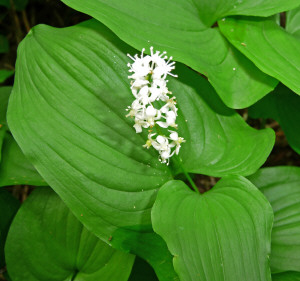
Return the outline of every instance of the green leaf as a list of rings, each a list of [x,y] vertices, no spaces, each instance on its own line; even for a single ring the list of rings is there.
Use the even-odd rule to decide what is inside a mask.
[[[14,281],[24,280],[29,281],[57,281],[61,280],[70,281],[93,281],[98,280],[127,281],[134,261],[134,256],[113,249],[100,240],[85,228],[74,216],[59,197],[49,188],[42,187],[35,190],[21,207],[14,220],[8,234],[5,252],[7,263],[7,269],[9,274]]]
[[[129,281],[142,281],[140,280],[147,281],[158,281],[157,277],[156,277],[155,273],[149,264],[142,259],[138,257],[136,257],[130,277],[128,280]]]
[[[202,195],[192,192],[182,181],[171,181],[165,184],[160,190],[152,210],[153,229],[164,238],[174,258],[173,262],[175,270],[178,274],[181,281],[195,280],[200,281],[241,280],[246,281],[261,280],[271,280],[268,258],[270,251],[270,243],[273,215],[271,207],[265,197],[245,178],[232,176],[221,179],[212,190]]]
[[[260,170],[255,174],[249,177],[249,180],[261,190],[267,198],[271,204],[274,212],[274,224],[272,232],[272,238],[271,265],[272,272],[290,271],[300,271],[300,167],[273,167],[271,168],[265,168]]]
[[[16,142],[10,134],[7,134],[4,141],[2,151],[2,159],[0,165],[0,186],[21,185],[25,185],[44,186],[48,184],[45,181],[37,172],[30,162],[28,161]]]
[[[63,2],[75,9],[88,14],[102,22],[112,30],[117,36],[130,45],[139,50],[146,47],[146,53],[151,45],[161,51],[167,51],[175,60],[186,64],[202,74],[206,75],[226,105],[235,108],[242,108],[250,106],[269,92],[276,86],[277,81],[261,72],[254,64],[229,44],[221,34],[218,28],[208,28],[204,26],[199,16],[200,10],[198,10],[194,1],[176,0],[178,1],[156,0],[149,2],[130,0],[123,1],[115,0],[108,1],[102,0],[87,0],[83,2],[76,0],[64,0]]]
[[[263,131],[258,131],[250,128],[238,114],[224,105],[208,82],[194,72],[180,65],[176,69],[180,79],[170,79],[169,86],[176,95],[179,112],[178,123],[179,133],[187,139],[191,140],[184,144],[180,153],[185,169],[190,172],[203,174],[220,177],[231,174],[248,175],[253,173],[262,165],[269,154],[273,146],[274,138],[273,131],[269,130]]]
[[[300,6],[295,9],[291,10],[286,13],[286,28],[287,32],[288,32],[299,38],[300,38]]]
[[[28,4],[28,0],[14,0],[14,3],[16,10],[21,11],[25,9]]]
[[[7,125],[6,116],[8,101],[12,88],[13,87],[0,87],[0,153],[2,149],[2,147],[3,141],[5,136],[8,129]],[[0,162],[1,160],[1,153],[0,154]]]
[[[0,83],[4,83],[3,82],[14,74],[14,71],[12,70],[0,69]]]
[[[0,268],[4,267],[5,263],[4,251],[4,247],[6,239],[7,234],[12,220],[19,207],[20,204],[18,200],[14,198],[11,194],[4,189],[1,189],[0,192]]]
[[[300,281],[300,272],[284,272],[286,273],[274,274],[272,276],[272,280],[275,281]]]
[[[200,18],[205,25],[209,26],[213,25],[217,20],[230,15],[262,16],[266,17],[295,8],[300,5],[298,0],[281,1],[283,0],[245,0],[244,1],[238,0],[216,0],[212,1],[206,0],[202,0],[200,1],[194,1],[198,9]]]
[[[299,78],[300,64],[300,59],[299,55],[300,49],[300,39],[292,35],[279,26],[277,24],[272,18],[252,18],[240,17],[238,18],[228,18],[224,21],[219,21],[219,26],[222,32],[231,43],[239,50],[251,60],[264,72],[276,78],[295,92],[300,95],[300,82]]]
[[[147,138],[147,131],[143,134],[136,134],[133,128],[133,121],[125,117],[125,109],[134,99],[130,90],[126,53],[133,54],[137,52],[125,44],[97,21],[89,21],[80,25],[62,29],[51,28],[43,25],[35,27],[21,44],[18,51],[16,78],[8,114],[10,129],[25,155],[51,187],[57,192],[81,222],[101,238],[117,248],[137,253],[145,259],[144,252],[151,256],[152,260],[146,260],[154,267],[159,278],[160,264],[166,265],[170,273],[167,248],[163,242],[153,236],[150,213],[159,187],[173,177],[170,168],[160,163],[156,151],[142,147]],[[249,127],[239,115],[224,105],[206,80],[183,65],[179,65],[177,71],[181,79],[170,79],[169,88],[176,94],[179,110],[178,122],[180,135],[187,139],[180,153],[185,168],[190,172],[202,172],[211,175],[238,174],[248,175],[257,170],[264,162],[271,150],[274,142],[274,134],[272,130],[257,131]],[[147,242],[152,246],[147,249]]]
[[[288,88],[280,84],[274,91],[268,95],[251,107],[249,109],[249,115],[253,118],[270,118],[274,119],[279,122],[284,132],[291,147],[300,155],[300,117],[299,113],[300,103],[300,97],[296,95]]]
[[[9,43],[6,37],[0,34],[0,53],[5,53],[9,51]]]

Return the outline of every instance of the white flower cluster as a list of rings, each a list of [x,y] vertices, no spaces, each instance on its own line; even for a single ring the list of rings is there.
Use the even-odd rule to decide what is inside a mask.
[[[160,53],[159,51],[153,52],[153,47],[150,48],[151,55],[144,56],[144,48],[139,58],[137,54],[133,57],[128,54],[134,63],[128,63],[129,71],[132,74],[127,78],[131,79],[131,89],[132,93],[136,99],[133,102],[126,110],[130,112],[125,116],[134,118],[135,122],[134,127],[137,133],[141,133],[143,128],[149,128],[148,139],[144,147],[148,148],[153,147],[159,152],[160,156],[159,160],[163,163],[169,164],[169,159],[174,153],[178,154],[182,143],[186,141],[181,137],[179,137],[177,132],[168,128],[177,129],[176,119],[177,115],[177,111],[175,97],[171,97],[172,93],[168,90],[167,85],[168,80],[166,80],[167,75],[178,77],[170,72],[175,68],[175,62],[171,62],[172,57],[167,60],[166,52]],[[160,131],[165,130],[165,135]],[[156,127],[156,134],[154,131]]]

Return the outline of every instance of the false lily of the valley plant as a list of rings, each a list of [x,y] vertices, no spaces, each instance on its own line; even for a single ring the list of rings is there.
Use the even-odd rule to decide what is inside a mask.
[[[272,156],[278,148],[274,130],[267,125],[274,118],[282,128],[277,137],[284,134],[290,147],[289,153],[298,157],[300,152],[300,96],[300,9],[298,0],[189,1],[183,0],[151,0],[147,2],[138,0],[61,0],[68,6],[93,18],[69,27],[57,28],[42,24],[33,27],[18,47],[14,86],[0,88],[0,138],[2,149],[0,172],[0,186],[37,186],[25,202],[20,205],[6,189],[0,195],[2,219],[0,256],[11,281],[48,281],[52,280],[119,281],[151,280],[168,281],[279,281],[300,280],[300,168],[292,165],[272,167]]]

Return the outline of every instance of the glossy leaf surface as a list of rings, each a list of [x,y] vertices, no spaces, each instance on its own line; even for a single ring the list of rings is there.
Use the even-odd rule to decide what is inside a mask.
[[[288,88],[280,84],[276,89],[254,105],[249,108],[249,115],[253,118],[270,118],[274,119],[279,123],[285,134],[289,144],[299,155],[300,153],[300,117],[299,113],[300,103],[300,97],[293,92]]]
[[[264,72],[276,78],[295,92],[300,95],[300,82],[299,78],[300,68],[300,59],[299,55],[300,49],[300,39],[289,33],[277,24],[272,17],[267,19],[259,18],[253,18],[241,17],[239,18],[228,18],[224,21],[219,21],[219,26],[222,32],[229,41],[239,50],[251,60]]]
[[[270,244],[273,215],[271,207],[263,195],[248,181],[241,177],[228,177],[220,180],[212,190],[202,195],[192,192],[182,181],[171,181],[165,184],[160,190],[152,211],[152,220],[154,230],[165,239],[171,252],[174,257],[173,262],[175,270],[182,281],[196,280],[200,281],[208,280],[212,281],[227,280],[271,280],[268,258],[270,251]]]
[[[18,209],[20,204],[18,200],[12,196],[9,192],[1,188],[0,193],[0,268],[5,267],[4,247],[6,239],[6,238],[9,228],[14,216]]]
[[[265,168],[260,170],[255,174],[249,177],[249,180],[261,190],[267,198],[271,204],[274,212],[274,224],[272,232],[272,249],[270,258],[271,262],[271,268],[273,272],[290,271],[300,271],[300,167],[274,167],[272,168]]]
[[[106,0],[88,0],[84,2],[76,0],[64,0],[63,2],[73,8],[90,15],[106,25],[124,41],[138,50],[145,48],[149,53],[149,47],[153,46],[160,51],[166,51],[177,61],[181,62],[206,75],[226,105],[235,108],[244,108],[254,103],[273,89],[276,85],[277,81],[261,72],[254,64],[229,44],[220,33],[219,28],[209,28],[202,23],[201,12],[205,14],[206,9],[199,10],[196,5],[207,2],[181,0],[177,1],[157,0],[149,2],[130,0],[123,1],[115,0],[107,2]],[[212,7],[214,2],[209,2]]]
[[[8,235],[5,250],[8,272],[13,281],[58,281],[62,280],[69,281],[93,281],[98,280],[127,281],[134,261],[134,256],[113,249],[108,245],[100,240],[85,228],[75,217],[57,195],[49,188],[42,187],[35,190],[21,207],[12,224]]]

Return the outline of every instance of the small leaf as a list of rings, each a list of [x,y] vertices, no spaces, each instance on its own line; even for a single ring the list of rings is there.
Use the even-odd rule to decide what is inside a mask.
[[[261,190],[267,198],[271,204],[274,212],[274,224],[272,234],[271,268],[273,272],[292,271],[300,271],[300,167],[273,167],[271,168],[265,168],[260,170],[255,174],[249,177],[249,180]]]
[[[300,116],[299,112],[300,104],[300,97],[293,92],[288,88],[283,85],[279,85],[273,92],[269,94],[261,100],[249,108],[249,115],[253,118],[270,118],[275,119],[279,123],[283,130],[285,134],[289,144],[299,155],[300,153]]]
[[[272,281],[300,281],[300,272],[285,272],[283,273],[277,274],[273,274],[272,277]]]
[[[21,185],[26,185],[43,186],[47,185],[45,181],[38,173],[29,161],[28,161],[16,142],[10,134],[7,134],[5,138],[2,150],[2,159],[0,165],[0,186]]]
[[[273,215],[271,207],[262,194],[248,181],[241,177],[229,177],[221,179],[212,190],[202,195],[192,192],[182,181],[171,181],[165,184],[160,190],[152,211],[153,229],[164,238],[174,258],[173,263],[181,281],[202,281],[238,280],[249,281],[258,280],[262,281],[271,280],[268,258],[270,251],[270,243]]]
[[[100,240],[85,228],[75,217],[56,194],[49,188],[42,187],[35,190],[21,207],[12,224],[8,235],[5,250],[8,272],[13,281],[58,281],[62,280],[87,281],[103,280],[118,281],[127,281],[134,261],[134,256],[115,250]]]
[[[250,106],[269,92],[276,86],[277,80],[263,73],[248,59],[229,44],[221,34],[218,28],[209,28],[203,24],[200,15],[206,14],[205,9],[199,10],[195,4],[201,1],[178,0],[174,1],[164,0],[153,0],[149,2],[130,0],[123,1],[115,0],[110,0],[108,5],[106,0],[87,0],[83,2],[79,0],[64,0],[63,2],[73,8],[90,15],[106,25],[125,42],[139,50],[145,48],[149,53],[149,47],[153,46],[160,51],[167,51],[174,59],[191,67],[195,70],[207,76],[209,80],[227,106],[235,108],[242,108]],[[252,5],[252,1],[246,1]],[[213,1],[209,6],[213,7]]]
[[[224,21],[219,21],[219,26],[221,31],[230,42],[239,50],[251,60],[265,73],[276,78],[295,92],[300,95],[300,82],[299,78],[300,64],[300,59],[299,55],[300,49],[300,39],[290,34],[278,25],[273,18],[254,18],[241,17],[237,18],[228,18]]]
[[[14,216],[18,209],[20,204],[18,200],[13,197],[10,193],[3,189],[0,189],[0,268],[5,267],[4,247],[6,239],[6,238],[9,228]]]

